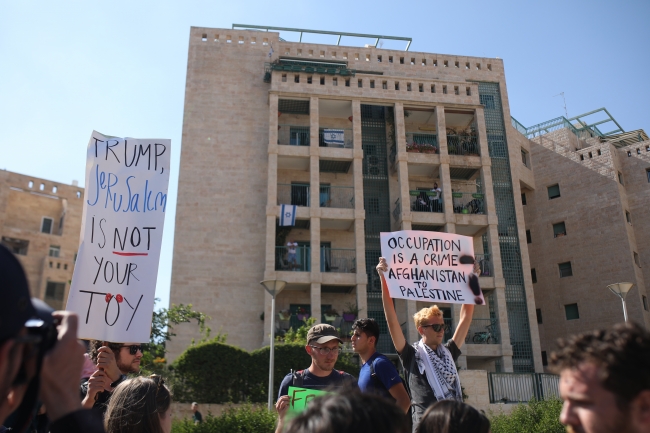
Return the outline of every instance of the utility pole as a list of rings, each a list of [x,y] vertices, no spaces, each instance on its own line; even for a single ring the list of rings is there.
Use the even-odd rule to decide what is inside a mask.
[[[564,92],[562,92],[558,94],[553,96],[553,97],[562,96],[564,104],[565,118],[569,119],[568,118],[568,114],[566,104],[565,95],[564,97]]]

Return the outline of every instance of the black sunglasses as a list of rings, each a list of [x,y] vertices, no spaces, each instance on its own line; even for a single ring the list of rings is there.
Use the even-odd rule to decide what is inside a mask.
[[[446,329],[446,324],[431,324],[427,325],[419,325],[424,328],[431,327],[434,331],[435,332],[439,332]]]
[[[132,355],[136,355],[138,351],[142,352],[142,345],[124,345],[119,347],[128,347],[129,349],[129,353]]]

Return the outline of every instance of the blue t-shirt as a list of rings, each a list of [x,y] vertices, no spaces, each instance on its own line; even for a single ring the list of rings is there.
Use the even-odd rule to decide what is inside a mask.
[[[315,376],[307,370],[304,370],[303,383],[301,388],[320,390],[328,390],[329,388],[333,388],[345,386],[352,386],[356,388],[357,384],[355,377],[347,373],[338,371],[334,369],[329,376],[323,377]],[[293,376],[290,372],[284,378],[280,386],[278,398],[285,395],[288,395],[288,390],[289,386],[293,386]]]
[[[396,384],[402,383],[402,379],[394,365],[387,357],[377,352],[375,352],[361,368],[359,376],[358,385],[362,392],[366,392],[373,393],[384,396],[391,399],[394,399],[388,390]],[[376,382],[371,376],[370,364],[372,363],[376,374],[384,387],[380,388]]]

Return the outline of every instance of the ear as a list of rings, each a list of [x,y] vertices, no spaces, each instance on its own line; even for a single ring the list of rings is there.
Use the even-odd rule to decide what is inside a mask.
[[[633,424],[640,431],[647,431],[650,427],[650,390],[644,390],[639,393],[631,403],[630,417]]]
[[[312,348],[308,345],[306,345],[305,348],[306,351],[311,357],[312,353]]]

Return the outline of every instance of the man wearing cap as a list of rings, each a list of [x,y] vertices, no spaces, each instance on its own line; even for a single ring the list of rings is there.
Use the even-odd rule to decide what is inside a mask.
[[[282,430],[284,416],[289,406],[288,388],[292,386],[301,388],[322,390],[347,386],[357,387],[355,378],[350,374],[333,369],[341,349],[339,345],[343,343],[334,327],[327,324],[317,324],[308,330],[306,350],[313,361],[308,369],[287,374],[280,385],[279,396],[275,406],[279,416],[279,423],[276,432]]]
[[[83,363],[84,348],[77,340],[78,315],[61,311],[39,315],[31,302],[26,278],[20,263],[6,247],[0,245],[0,327],[0,432],[5,428],[1,426],[13,411],[14,431],[19,433],[25,431],[38,398],[45,404],[50,422],[50,433],[103,432],[102,422],[89,411],[82,410],[78,394],[78,381]],[[54,346],[47,352],[42,348],[47,341],[54,342]],[[44,329],[54,330],[56,335],[38,331]]]

